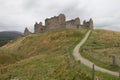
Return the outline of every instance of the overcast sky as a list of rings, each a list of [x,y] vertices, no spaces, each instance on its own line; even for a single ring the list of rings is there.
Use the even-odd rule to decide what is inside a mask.
[[[94,23],[95,27],[96,28],[100,28],[116,30],[120,31],[120,0],[0,0],[0,31],[12,30],[13,31],[19,31],[23,32],[24,28],[27,27],[32,31],[33,31],[33,26],[36,21],[39,22],[41,21],[44,22],[44,19],[48,17],[49,18],[53,16],[60,14],[58,13],[63,13],[66,15],[67,19],[68,20],[72,18],[80,17],[81,21],[85,20],[83,19],[89,20],[89,18],[93,18]]]

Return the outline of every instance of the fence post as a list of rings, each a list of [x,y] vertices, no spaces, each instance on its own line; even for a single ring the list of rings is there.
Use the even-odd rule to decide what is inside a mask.
[[[12,76],[10,74],[9,76],[9,80],[11,80]]]
[[[120,70],[119,73],[119,79],[117,80],[120,80]]]
[[[92,80],[94,80],[94,65],[93,63],[92,70]]]
[[[112,65],[115,66],[116,64],[116,57],[114,56],[112,56]]]
[[[78,61],[80,68],[81,71],[82,69],[81,61],[79,59]]]

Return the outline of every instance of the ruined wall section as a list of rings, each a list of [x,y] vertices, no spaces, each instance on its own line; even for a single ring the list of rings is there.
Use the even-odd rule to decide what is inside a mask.
[[[29,31],[27,27],[26,27],[24,31],[24,36],[26,36],[31,34],[33,33]]]
[[[92,29],[94,28],[93,20],[91,18],[89,21],[89,28]]]
[[[64,14],[60,14],[59,16],[56,16],[49,19],[47,18],[45,21],[46,30],[56,29],[60,28],[60,25],[64,24],[66,19]]]
[[[83,23],[83,25],[81,25],[81,28],[89,29],[93,29],[94,28],[93,24],[93,20],[91,19],[88,21],[84,20]]]
[[[44,32],[45,28],[46,27],[42,25],[42,23],[41,21],[38,25],[37,21],[34,26],[34,33],[39,33]]]
[[[74,19],[71,20],[66,22],[65,24],[66,28],[79,28],[80,24],[80,19],[78,18]]]

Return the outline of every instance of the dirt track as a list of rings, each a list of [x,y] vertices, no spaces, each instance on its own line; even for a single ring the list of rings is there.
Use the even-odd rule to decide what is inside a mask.
[[[74,48],[73,53],[73,55],[77,61],[80,60],[81,62],[82,63],[87,66],[91,68],[92,68],[92,67],[94,63],[93,63],[86,59],[81,56],[79,50],[84,43],[85,43],[88,38],[90,34],[91,30],[89,30],[86,34],[85,36],[78,45]],[[119,76],[119,73],[118,72],[114,72],[103,68],[96,65],[95,66],[95,70],[99,71],[113,75],[118,76]]]

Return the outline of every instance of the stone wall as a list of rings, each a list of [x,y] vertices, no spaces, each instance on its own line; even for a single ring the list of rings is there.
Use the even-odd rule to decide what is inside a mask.
[[[78,18],[73,19],[71,20],[66,22],[65,24],[66,28],[79,28],[80,24],[80,19]]]
[[[44,32],[45,28],[42,24],[42,23],[41,21],[38,25],[37,21],[34,26],[34,33],[37,33]]]
[[[89,21],[89,28],[92,29],[94,28],[93,20],[91,18]]]
[[[65,15],[63,14],[58,15],[60,16],[56,16],[48,19],[48,17],[45,21],[46,30],[56,29],[56,28],[60,27],[61,24],[65,23]]]
[[[28,30],[27,26],[24,31],[24,35],[26,36],[27,35],[33,34]]]
[[[88,21],[84,20],[82,25],[80,22],[80,20],[78,16],[77,18],[67,21],[66,22],[66,18],[64,14],[60,14],[60,15],[52,17],[53,18],[49,18],[45,19],[45,25],[42,24],[42,22],[38,23],[36,22],[34,26],[34,33],[38,33],[45,32],[45,31],[58,29],[65,28],[78,28],[93,29],[94,27],[93,20],[91,19]],[[26,28],[24,32],[25,35],[31,34],[31,32]]]
[[[91,19],[88,21],[84,20],[83,23],[83,25],[81,25],[81,28],[92,29],[94,28],[93,24],[93,20]]]

